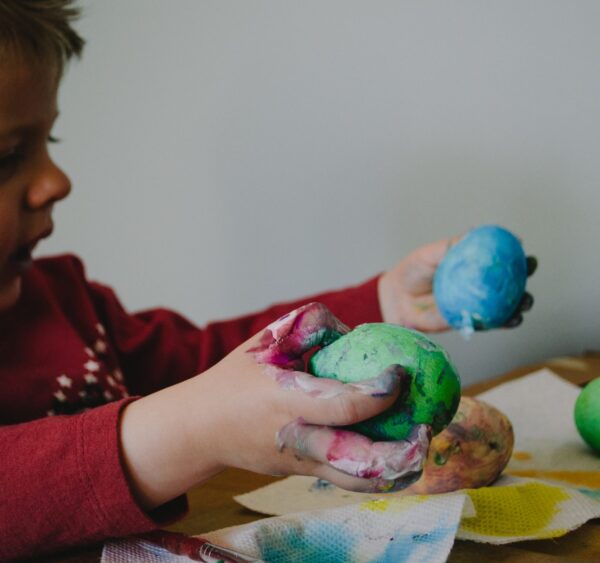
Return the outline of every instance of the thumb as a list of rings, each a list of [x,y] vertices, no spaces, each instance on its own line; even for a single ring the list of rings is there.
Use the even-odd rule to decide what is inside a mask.
[[[343,383],[337,380],[315,377],[303,372],[282,371],[278,374],[286,381],[278,381],[285,388],[303,391],[300,393],[288,394],[286,398],[288,402],[288,412],[293,419],[301,419],[310,424],[333,426],[343,426],[353,424],[375,416],[393,405],[400,395],[408,390],[410,380],[407,373],[401,365],[393,364],[384,369],[377,377],[353,383]]]

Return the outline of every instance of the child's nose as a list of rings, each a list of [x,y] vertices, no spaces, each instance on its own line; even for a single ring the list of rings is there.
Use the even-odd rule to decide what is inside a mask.
[[[71,192],[71,182],[67,175],[49,158],[43,168],[33,181],[27,193],[27,203],[30,208],[34,209],[41,208],[64,198]]]

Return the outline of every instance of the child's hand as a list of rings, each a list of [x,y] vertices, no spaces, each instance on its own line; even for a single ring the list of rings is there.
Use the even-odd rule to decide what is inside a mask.
[[[425,332],[436,332],[447,330],[449,326],[438,310],[433,293],[433,276],[439,264],[451,246],[458,241],[460,237],[449,240],[441,240],[418,248],[401,261],[393,268],[382,275],[379,281],[379,299],[384,321],[397,324]]]
[[[425,332],[437,332],[448,330],[449,326],[438,310],[433,293],[433,277],[439,264],[451,246],[460,240],[461,235],[448,240],[444,239],[421,247],[411,253],[392,269],[382,275],[379,281],[379,299],[384,321],[397,324]],[[512,317],[505,324],[506,329],[518,326],[523,320],[522,314],[533,307],[533,296],[526,292]],[[537,267],[537,260],[531,256],[527,256],[528,276],[532,275]]]
[[[335,380],[314,377],[304,372],[303,355],[316,346],[326,345],[348,331],[322,304],[313,303],[294,311],[273,323],[262,333],[237,349],[215,367],[215,377],[222,381],[232,411],[223,413],[218,422],[227,438],[219,443],[219,457],[222,463],[264,473],[286,474],[297,473],[317,476],[349,489],[364,491],[383,491],[408,485],[419,475],[428,449],[429,431],[425,426],[417,428],[408,441],[374,443],[362,435],[331,427],[348,425],[371,417],[389,407],[408,383],[408,378],[401,366],[390,366],[374,379],[354,384],[344,384]]]
[[[429,427],[416,427],[408,441],[374,443],[360,434],[334,427],[348,425],[371,417],[391,406],[408,383],[406,374],[400,366],[390,366],[376,378],[355,384],[345,384],[335,380],[314,377],[302,371],[304,364],[302,356],[314,346],[327,344],[349,330],[322,305],[313,303],[284,316],[224,358],[221,362],[197,377],[129,404],[123,416],[122,441],[124,456],[134,489],[145,507],[157,506],[229,465],[267,474],[303,474],[323,478],[343,488],[359,491],[386,491],[407,486],[419,476],[427,454],[430,437]]]

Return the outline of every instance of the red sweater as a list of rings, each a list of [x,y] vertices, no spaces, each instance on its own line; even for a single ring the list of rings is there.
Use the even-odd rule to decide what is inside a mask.
[[[283,314],[309,301],[321,301],[349,326],[380,320],[376,277],[359,286],[272,307],[260,313],[210,324],[201,330],[175,312],[159,309],[133,314],[126,312],[110,288],[86,280],[81,262],[71,255],[38,260],[23,279],[23,292],[18,305],[0,317],[0,492],[0,560],[28,556],[107,538],[146,531],[173,521],[187,510],[184,496],[148,514],[136,504],[127,483],[120,457],[118,434],[119,413],[131,398],[153,392],[204,371],[252,335]]]

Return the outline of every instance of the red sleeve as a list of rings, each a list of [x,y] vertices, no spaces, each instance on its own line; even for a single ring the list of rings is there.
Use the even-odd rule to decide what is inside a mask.
[[[263,311],[234,319],[210,323],[203,328],[199,328],[175,312],[163,309],[156,309],[132,315],[126,312],[111,289],[96,283],[89,284],[97,311],[111,338],[131,393],[144,395],[195,375],[209,368],[240,344],[284,314],[308,302],[319,301],[328,306],[336,316],[351,327],[366,322],[376,322],[381,320],[377,291],[377,277],[357,286],[307,297],[297,301],[275,305]]]
[[[2,470],[0,474],[0,489],[2,493],[0,504],[0,561],[9,560],[57,550],[78,544],[93,543],[113,536],[123,536],[150,530],[165,525],[181,516],[187,508],[185,499],[181,497],[161,507],[153,519],[140,509],[134,499],[124,476],[118,442],[118,419],[122,409],[130,399],[109,404],[78,415],[50,417],[30,422],[0,427],[0,450],[3,454]]]
[[[58,550],[72,545],[97,542],[112,536],[123,536],[161,526],[181,516],[186,509],[184,497],[177,499],[149,515],[139,508],[129,489],[120,457],[119,442],[119,415],[127,400],[122,400],[75,415],[51,417],[0,426],[0,452],[2,456],[0,481],[0,561]],[[37,274],[39,285],[45,289],[25,312],[36,311],[45,304],[47,317],[54,323],[62,323],[83,338],[70,347],[59,348],[66,359],[96,337],[98,326],[102,325],[132,394],[145,394],[205,370],[246,339],[283,314],[307,302],[320,300],[348,325],[380,320],[376,278],[353,288],[309,297],[298,301],[274,306],[262,312],[227,321],[211,323],[202,330],[176,313],[160,309],[133,315],[126,312],[110,288],[86,281],[81,263],[72,257],[43,261]],[[43,381],[22,389],[20,402],[25,407]],[[60,359],[57,349],[52,349],[47,361]]]
[[[101,541],[109,537],[129,535],[162,526],[181,516],[186,509],[185,497],[180,497],[147,515],[138,505],[129,488],[120,456],[119,435],[119,415],[129,398],[74,415],[46,417],[19,423],[0,416],[0,453],[2,457],[0,486],[0,561],[36,555],[80,544]],[[227,321],[211,323],[202,330],[174,312],[159,309],[136,314],[127,313],[111,289],[86,280],[82,264],[74,256],[41,261],[30,280],[30,304],[24,303],[13,322],[32,339],[32,328],[26,326],[27,319],[42,317],[59,337],[60,347],[47,349],[47,329],[36,327],[42,336],[39,362],[57,363],[42,370],[51,372],[74,354],[83,354],[83,347],[96,339],[100,329],[106,332],[110,354],[115,356],[131,393],[137,395],[145,394],[205,370],[246,339],[283,314],[309,301],[321,301],[348,325],[380,319],[376,278],[354,288],[313,296],[294,302],[274,306],[262,312]],[[43,395],[47,380],[25,381],[24,376],[15,379],[16,393],[24,410],[36,394]]]

